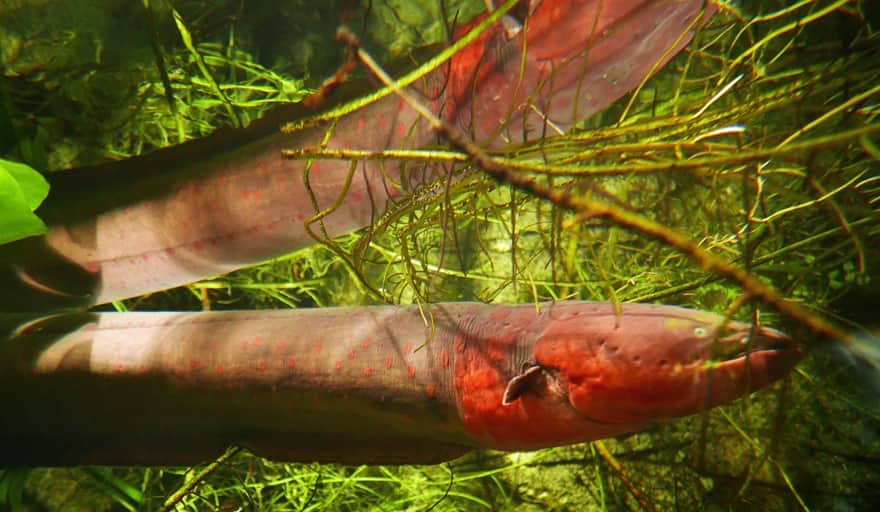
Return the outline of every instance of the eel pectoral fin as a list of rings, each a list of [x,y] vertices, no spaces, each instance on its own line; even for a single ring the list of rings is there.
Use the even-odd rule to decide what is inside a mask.
[[[525,393],[536,388],[539,383],[539,379],[542,377],[543,369],[540,365],[526,363],[521,373],[511,379],[508,383],[505,389],[502,400],[502,405],[506,406],[509,405]]]

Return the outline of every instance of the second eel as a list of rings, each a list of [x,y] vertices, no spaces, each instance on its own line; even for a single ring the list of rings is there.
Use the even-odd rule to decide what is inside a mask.
[[[299,106],[279,108],[245,129],[225,129],[207,138],[122,161],[50,174],[50,196],[37,212],[49,224],[49,234],[0,246],[0,311],[43,311],[94,305],[178,286],[276,257],[314,243],[304,227],[311,217],[343,198],[338,207],[322,219],[329,237],[371,225],[400,194],[408,193],[443,170],[394,162],[323,160],[311,163],[308,188],[303,181],[307,161],[283,159],[282,148],[320,146],[326,137],[327,147],[376,150],[423,147],[438,141],[428,124],[397,97],[389,96],[336,121],[306,128],[291,136],[278,132],[283,123],[311,113]],[[415,86],[432,110],[471,135],[480,144],[498,146],[512,141],[535,140],[554,130],[564,130],[635,88],[687,44],[699,19],[709,16],[715,8],[701,0],[547,0],[521,2],[506,25],[497,23]],[[354,84],[333,97],[351,97],[364,89]],[[508,29],[513,25],[526,27],[514,33]]]

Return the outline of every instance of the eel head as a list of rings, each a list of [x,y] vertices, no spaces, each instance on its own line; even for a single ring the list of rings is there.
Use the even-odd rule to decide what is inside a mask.
[[[729,320],[719,315],[676,307],[633,304],[623,306],[619,313],[583,315],[580,321],[575,311],[549,324],[537,341],[534,352],[534,361],[553,382],[553,387],[579,415],[601,424],[631,426],[633,430],[652,420],[690,415],[734,400],[766,386],[786,375],[800,359],[801,352],[788,336],[771,328]]]
[[[541,306],[539,313],[533,308],[521,308],[483,319],[480,342],[466,345],[458,352],[456,381],[461,419],[478,445],[507,450],[533,449],[593,440],[635,431],[654,421],[694,414],[734,400],[766,386],[785,376],[798,362],[802,353],[789,337],[774,329],[729,320],[719,315],[677,307],[646,304],[624,304],[618,308],[608,303],[568,301]]]

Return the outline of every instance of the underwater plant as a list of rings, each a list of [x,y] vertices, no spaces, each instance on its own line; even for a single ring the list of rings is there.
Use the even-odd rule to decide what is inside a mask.
[[[117,309],[239,309],[469,300],[516,302],[569,299],[679,303],[782,326],[814,350],[789,380],[737,404],[620,439],[524,454],[481,453],[440,467],[351,467],[277,464],[234,452],[205,467],[191,470],[38,470],[31,474],[24,496],[44,501],[94,498],[88,508],[112,501],[132,509],[170,507],[231,509],[503,509],[708,508],[819,509],[846,505],[857,508],[876,500],[876,386],[871,366],[839,355],[849,350],[831,337],[842,328],[870,330],[876,305],[878,123],[877,26],[863,2],[806,0],[792,5],[782,2],[723,3],[679,56],[616,103],[563,134],[548,128],[533,140],[494,147],[485,153],[504,164],[503,173],[487,177],[459,147],[379,157],[450,170],[422,193],[404,197],[365,229],[253,268],[170,291],[116,303]],[[22,64],[37,53],[4,54],[5,103],[32,116],[11,117],[19,139],[16,151],[38,168],[43,160],[64,168],[69,154],[82,146],[60,137],[67,119],[44,114],[74,99],[87,106],[76,124],[100,127],[90,135],[110,153],[127,154],[204,134],[214,126],[254,114],[245,109],[300,95],[295,85],[256,63],[258,23],[248,29],[246,12],[231,22],[219,8],[197,18],[199,2],[188,2],[171,11],[159,6],[151,11],[159,35],[126,52],[141,56],[138,89],[94,87],[108,95],[130,95],[133,110],[83,95],[88,85],[118,77],[97,72],[106,62],[80,66],[80,80],[61,80],[70,69]],[[371,24],[419,33],[402,21],[417,17],[401,3],[377,2],[368,13],[352,11],[370,41]],[[105,31],[66,41],[81,56],[101,47]],[[288,156],[317,161],[359,156],[319,149]],[[28,17],[23,6],[3,12],[1,27]],[[189,44],[170,45],[161,30],[169,25]],[[773,306],[796,303],[796,315]],[[204,22],[203,43],[192,41]],[[6,473],[7,487],[22,475]],[[434,26],[439,41],[444,27]]]

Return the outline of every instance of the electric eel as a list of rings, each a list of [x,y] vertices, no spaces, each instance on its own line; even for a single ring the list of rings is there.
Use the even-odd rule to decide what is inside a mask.
[[[0,466],[73,465],[181,465],[207,461],[234,444],[273,460],[387,464],[444,462],[476,449],[530,450],[603,438],[638,430],[654,421],[697,413],[760,389],[787,374],[801,354],[789,337],[773,329],[729,321],[718,315],[671,306],[570,301],[521,305],[462,303],[272,311],[94,313],[85,307],[181,285],[279,256],[314,242],[305,227],[319,218],[329,237],[368,226],[396,201],[447,171],[441,167],[388,161],[292,160],[281,157],[281,149],[318,147],[369,150],[420,148],[442,143],[426,122],[398,97],[391,95],[341,117],[282,135],[283,122],[314,114],[299,106],[280,107],[246,128],[220,130],[216,135],[126,160],[51,175],[51,195],[37,213],[49,224],[49,234],[0,246],[0,443]],[[411,87],[432,111],[486,147],[538,140],[553,130],[564,131],[633,89],[680,50],[715,8],[701,0],[525,0],[451,59]],[[333,101],[349,100],[368,90],[355,82],[332,92]]]
[[[5,338],[0,345],[0,444],[0,466],[108,464],[123,465],[190,465],[218,456],[230,445],[239,445],[262,457],[279,460],[388,464],[441,462],[475,449],[528,450],[592,440],[635,431],[653,421],[697,413],[766,386],[787,373],[799,358],[799,350],[779,331],[725,320],[718,315],[671,306],[623,303],[619,312],[610,303],[568,301],[507,306],[452,302],[427,306],[387,306],[296,310],[177,313],[70,313],[19,324],[14,315],[0,317]]]
[[[310,126],[290,135],[279,132],[284,122],[315,114],[300,106],[282,106],[246,128],[220,130],[215,135],[126,160],[50,174],[50,195],[36,213],[50,226],[48,234],[0,246],[0,311],[46,311],[94,305],[178,286],[270,259],[314,243],[305,226],[318,212],[329,237],[370,226],[396,199],[447,171],[439,167],[392,161],[294,160],[281,157],[284,148],[362,149],[372,151],[421,148],[440,142],[425,121],[398,97],[391,95],[338,119]],[[695,27],[715,9],[701,0],[547,0],[523,2],[501,22],[493,25],[451,59],[411,87],[432,110],[484,145],[498,147],[563,131],[632,90],[689,42]],[[369,91],[370,82],[345,84],[330,97],[339,102]],[[472,24],[457,31],[466,34]],[[322,233],[315,222],[313,232]]]

